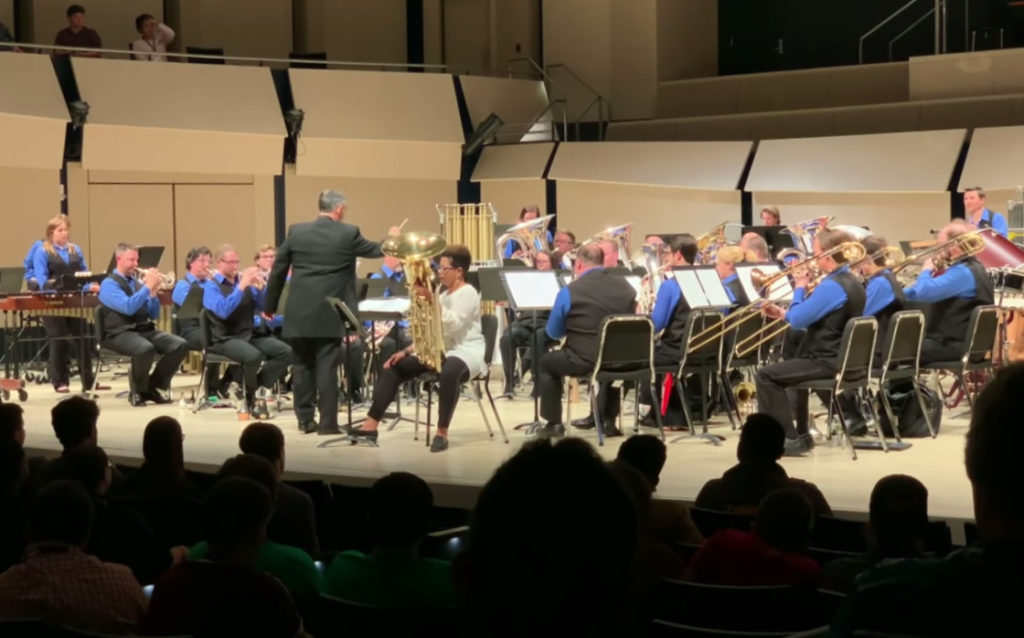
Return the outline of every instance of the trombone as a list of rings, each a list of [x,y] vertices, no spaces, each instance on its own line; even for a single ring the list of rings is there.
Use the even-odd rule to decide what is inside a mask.
[[[964,260],[975,256],[984,250],[986,246],[985,242],[981,235],[982,230],[974,230],[954,238],[944,243],[936,245],[907,257],[892,267],[892,271],[895,275],[910,266],[922,263],[928,259],[932,259],[935,269],[939,270],[947,268]],[[961,254],[955,256],[950,252],[954,248],[960,249]]]
[[[777,318],[768,322],[758,330],[736,343],[735,348],[735,355],[740,358],[748,356],[786,331],[790,327],[784,318]],[[788,272],[811,266],[809,262],[839,254],[843,256],[843,262],[851,266],[861,262],[867,257],[866,251],[861,243],[856,241],[848,241],[823,252],[808,258],[782,272]],[[815,267],[815,273],[806,289],[808,295],[828,274]],[[777,273],[773,278],[783,273]]]

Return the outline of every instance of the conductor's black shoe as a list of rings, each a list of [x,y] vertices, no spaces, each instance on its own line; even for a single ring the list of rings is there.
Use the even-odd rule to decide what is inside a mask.
[[[318,431],[318,423],[314,420],[304,422],[300,422],[298,426],[300,432],[306,434]]]
[[[353,429],[349,435],[353,445],[361,442],[371,444],[369,445],[378,446],[378,430],[366,431],[359,429]]]
[[[147,392],[142,394],[141,397],[145,400],[157,404],[169,404],[172,400],[163,391],[156,389],[152,389]]]
[[[565,428],[563,424],[559,423],[549,423],[536,429],[536,433],[539,438],[551,438],[565,436]]]
[[[800,456],[813,449],[814,445],[813,438],[808,434],[800,435],[796,438],[786,438],[784,445],[784,456]]]
[[[603,434],[605,438],[622,437],[622,432],[618,428],[613,425],[604,425],[603,428]]]
[[[332,428],[316,428],[317,435],[321,436],[334,435],[339,435],[343,433],[339,428],[336,427]]]
[[[146,403],[145,399],[138,393],[132,392],[129,396],[129,401],[132,406],[137,407],[144,407]]]
[[[575,419],[571,421],[572,426],[579,429],[591,429],[595,427],[596,423],[592,413],[586,417],[578,419]]]

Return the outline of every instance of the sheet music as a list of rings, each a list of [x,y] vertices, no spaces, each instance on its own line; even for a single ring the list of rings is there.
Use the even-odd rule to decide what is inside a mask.
[[[695,270],[696,275],[700,282],[708,301],[708,305],[713,308],[726,308],[732,305],[727,292],[716,271],[712,266],[708,268],[699,268]]]
[[[691,309],[706,308],[710,306],[709,301],[701,285],[696,270],[692,268],[687,268],[672,271],[679,286],[682,295]]]
[[[635,290],[638,297],[641,294],[642,288],[642,277],[635,275],[626,275],[625,278],[633,287]]]
[[[780,271],[780,267],[773,263],[765,263],[740,266],[737,266],[737,274],[745,292],[750,300],[765,298],[775,301],[788,302],[792,300],[793,289],[788,278],[783,277],[777,280],[765,296],[761,296],[751,280],[751,272],[756,269],[767,275],[771,275]]]
[[[359,302],[358,306],[359,312],[399,313],[404,314],[410,310],[411,303],[409,297],[381,297],[379,298],[368,298]]]
[[[510,301],[516,310],[550,310],[561,287],[553,271],[539,271],[524,269],[504,270],[501,275]]]

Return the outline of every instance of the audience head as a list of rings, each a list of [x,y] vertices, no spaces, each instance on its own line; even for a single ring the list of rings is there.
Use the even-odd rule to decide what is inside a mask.
[[[651,492],[657,487],[660,479],[660,474],[665,464],[667,457],[667,448],[663,441],[654,435],[634,435],[624,441],[619,448],[616,460],[627,464],[642,473],[650,484]]]
[[[278,478],[283,473],[285,460],[285,440],[282,432],[276,425],[264,422],[255,422],[246,427],[239,438],[239,447],[244,454],[252,454],[262,457],[271,463]]]
[[[256,454],[245,453],[237,455],[226,460],[216,474],[216,481],[220,481],[232,477],[240,477],[249,479],[258,483],[266,488],[274,498],[276,498],[278,481],[277,475],[271,462],[265,458]]]
[[[1024,430],[1019,427],[1019,393],[1024,384],[1024,364],[1017,363],[1001,369],[982,391],[975,403],[966,443],[966,472],[972,486],[975,516],[981,537],[986,540],[999,537],[1024,538],[1024,478],[1018,468],[1020,450],[1024,448]]]
[[[179,421],[169,416],[161,416],[153,419],[148,423],[144,431],[143,444],[144,467],[179,478],[184,476],[185,469],[184,465],[183,442],[184,437]]]
[[[394,472],[376,481],[370,491],[368,514],[369,526],[373,542],[378,548],[400,550],[413,550],[426,533],[430,513],[433,506],[433,494],[426,482],[418,476],[404,472]]]
[[[99,414],[99,407],[95,401],[78,396],[73,396],[62,400],[51,409],[51,423],[55,433],[65,452],[84,446],[95,446],[97,442],[97,422]]]
[[[319,214],[331,216],[336,221],[340,221],[344,215],[346,203],[346,197],[338,191],[332,189],[328,189],[321,192],[318,197]]]
[[[84,26],[85,18],[85,9],[82,5],[76,4],[70,4],[66,10],[66,14],[70,27],[75,31],[79,30]]]
[[[754,520],[754,531],[761,540],[771,546],[782,551],[797,552],[804,550],[808,545],[813,524],[814,512],[809,499],[800,491],[793,489],[779,489],[768,494],[760,501]]]
[[[696,238],[691,233],[682,233],[672,238],[669,245],[673,259],[674,265],[692,265],[695,263],[698,247]]]
[[[468,546],[456,571],[456,582],[483,634],[517,636],[533,631],[553,635],[564,632],[585,636],[615,628],[630,605],[629,597],[620,595],[631,577],[631,566],[638,536],[638,523],[633,500],[589,444],[579,439],[565,439],[554,444],[548,440],[527,443],[495,472],[481,492],[473,515]],[[522,605],[522,592],[543,592],[544,604]],[[607,603],[595,607],[595,600]],[[618,592],[609,598],[608,591]]]
[[[94,506],[88,494],[77,481],[59,480],[43,486],[34,498],[29,515],[28,534],[32,543],[53,542],[84,548],[88,544],[94,517]]]
[[[7,402],[9,403],[0,403],[0,441],[13,440],[19,445],[24,445],[25,435],[23,409],[19,404]]]
[[[11,439],[0,439],[0,497],[16,497],[20,492],[28,473],[25,452],[21,445]]]
[[[112,468],[105,451],[96,445],[73,450],[52,461],[47,468],[48,477],[52,480],[69,480],[78,481],[91,495],[102,496],[108,492],[112,479]]]
[[[603,266],[605,261],[605,254],[601,244],[594,242],[589,242],[580,247],[577,252],[575,264],[575,272],[577,275],[586,270],[591,268]]]
[[[153,15],[144,13],[136,17],[135,22],[136,31],[145,39],[153,39],[155,30],[157,25],[157,21]]]
[[[211,556],[220,559],[234,559],[252,560],[266,538],[266,526],[272,514],[274,500],[270,491],[263,485],[253,480],[239,476],[231,476],[218,481],[208,490],[204,503],[205,534]]]
[[[737,449],[737,458],[742,463],[774,463],[784,454],[785,432],[782,425],[773,417],[764,413],[753,413],[748,416],[742,428]]]
[[[920,546],[927,532],[928,524],[927,504],[928,492],[924,485],[917,479],[908,475],[894,474],[882,478],[875,485],[871,493],[869,510],[871,532],[877,549],[883,553],[904,556],[920,551]]]
[[[652,486],[644,474],[638,469],[626,462],[618,459],[606,463],[607,467],[618,480],[633,502],[636,516],[640,529],[643,530],[649,526],[651,519]]]

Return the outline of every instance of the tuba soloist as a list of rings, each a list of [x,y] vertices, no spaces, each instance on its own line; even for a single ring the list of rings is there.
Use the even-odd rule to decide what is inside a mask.
[[[440,370],[444,348],[438,292],[439,283],[429,261],[445,250],[447,242],[441,235],[427,232],[409,232],[385,239],[381,246],[382,253],[401,260],[410,297],[409,330],[417,357],[427,366],[435,370]],[[416,287],[427,287],[434,293],[429,300],[417,294]]]

